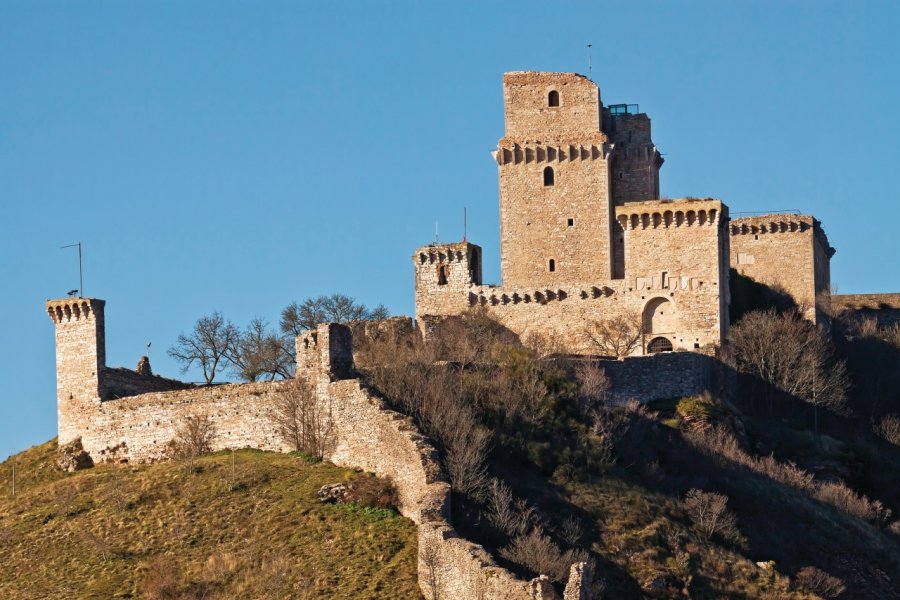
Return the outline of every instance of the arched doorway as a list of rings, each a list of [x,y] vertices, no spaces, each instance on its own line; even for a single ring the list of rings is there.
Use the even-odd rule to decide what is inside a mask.
[[[648,344],[648,348],[647,350],[648,354],[653,354],[663,352],[669,352],[673,351],[673,346],[671,341],[664,337],[656,337]]]

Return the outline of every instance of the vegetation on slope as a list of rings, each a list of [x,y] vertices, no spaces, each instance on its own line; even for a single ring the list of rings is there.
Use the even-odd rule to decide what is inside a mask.
[[[528,340],[525,346],[477,310],[434,331],[428,345],[414,340],[368,340],[357,351],[368,380],[398,409],[413,416],[440,449],[454,489],[454,523],[464,535],[486,546],[500,563],[524,575],[547,574],[561,586],[571,561],[588,559],[595,564],[595,597],[621,598],[658,597],[721,598],[898,597],[900,569],[897,511],[898,448],[879,441],[866,420],[853,420],[853,402],[816,406],[819,418],[814,420],[809,401],[722,365],[722,388],[702,397],[677,399],[654,406],[611,406],[605,401],[608,381],[592,362],[547,355],[553,341]],[[860,378],[850,365],[848,377]]]
[[[353,504],[320,504],[315,496],[321,486],[362,476],[325,463],[313,463],[299,456],[243,450],[234,453],[234,472],[230,451],[195,458],[191,467],[181,461],[142,466],[101,466],[69,475],[56,467],[57,442],[51,441],[15,456],[0,465],[0,478],[9,487],[13,462],[16,467],[16,495],[6,486],[0,502],[0,598],[166,598],[170,599],[285,598],[419,598],[416,570],[416,536],[414,524],[390,510],[366,508]]]

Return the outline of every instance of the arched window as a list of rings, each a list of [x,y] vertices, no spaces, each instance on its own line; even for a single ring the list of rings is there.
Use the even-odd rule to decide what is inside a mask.
[[[555,175],[552,167],[548,166],[543,169],[543,182],[544,186],[553,186],[555,182]]]
[[[673,346],[670,340],[664,337],[659,337],[652,339],[648,346],[648,353],[653,354],[663,352],[669,352],[673,351]]]
[[[555,261],[554,259],[550,259],[549,262],[549,272],[555,272]]]
[[[560,104],[560,99],[558,91],[553,90],[548,93],[548,107],[558,107]]]

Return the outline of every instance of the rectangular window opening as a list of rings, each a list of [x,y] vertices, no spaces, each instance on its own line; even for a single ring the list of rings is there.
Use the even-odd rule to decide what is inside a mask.
[[[572,218],[568,218],[567,222],[567,226],[569,227],[573,227],[574,225],[574,219]]]

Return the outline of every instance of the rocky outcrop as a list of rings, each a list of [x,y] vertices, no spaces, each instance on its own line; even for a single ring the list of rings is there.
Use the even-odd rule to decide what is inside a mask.
[[[82,445],[81,438],[77,438],[69,443],[59,447],[59,456],[56,462],[60,468],[68,472],[72,472],[93,467],[94,463],[90,455],[83,449]]]

